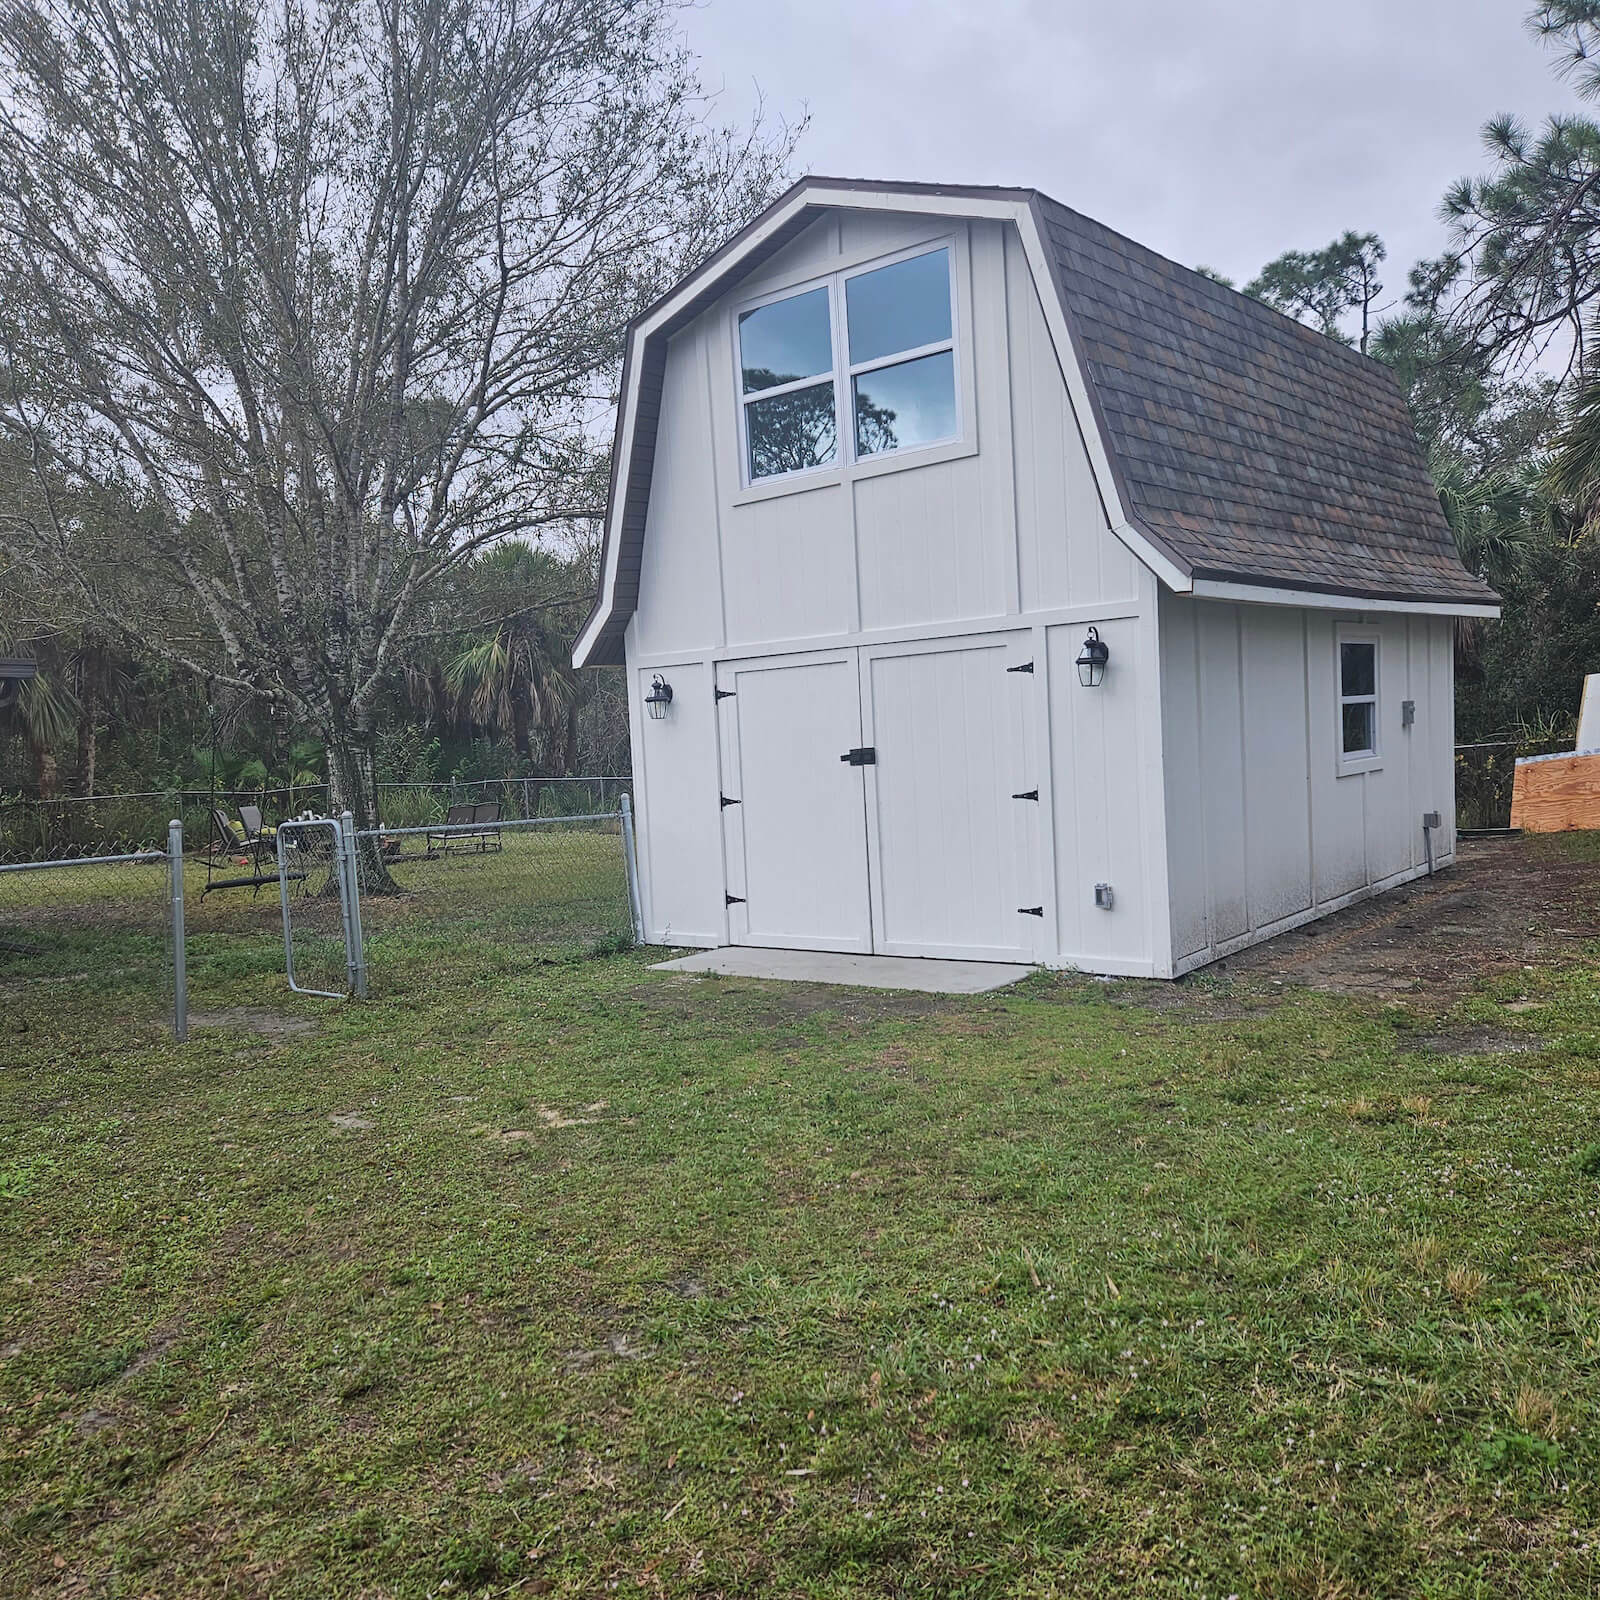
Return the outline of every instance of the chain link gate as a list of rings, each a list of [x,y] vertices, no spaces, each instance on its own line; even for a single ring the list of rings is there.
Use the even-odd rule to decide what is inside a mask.
[[[364,965],[360,956],[359,907],[356,889],[352,831],[347,823],[331,817],[287,821],[277,828],[275,842],[284,933],[286,972],[290,988],[299,993],[331,998],[364,993]]]

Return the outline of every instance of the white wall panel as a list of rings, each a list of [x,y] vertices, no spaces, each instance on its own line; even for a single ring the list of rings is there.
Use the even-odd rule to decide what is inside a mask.
[[[1010,387],[1021,608],[1024,612],[1108,600],[1131,600],[1139,593],[1139,564],[1126,547],[1112,534],[1020,241],[1008,234],[1005,241],[1006,301],[1010,330]]]
[[[1163,763],[1173,955],[1177,961],[1207,948],[1210,943],[1208,912],[1208,876],[1205,813],[1199,781],[1201,758],[1200,688],[1198,669],[1198,608],[1188,604],[1174,604],[1164,596],[1161,602],[1160,671],[1163,708]]]
[[[861,480],[854,485],[860,576],[861,623],[863,628],[998,617],[1006,610],[1007,547],[986,517],[982,457],[969,457]]]
[[[734,645],[805,640],[850,633],[856,626],[857,594],[848,486],[836,484],[729,508],[725,514],[723,565],[728,641]]]
[[[698,322],[669,343],[655,466],[643,545],[639,603],[635,615],[635,635],[640,651],[651,654],[710,649],[721,643],[721,598],[718,585],[718,499],[706,371],[705,326]]]
[[[1312,903],[1308,782],[1309,743],[1305,717],[1304,626],[1300,612],[1286,609],[1240,608],[1240,643],[1243,670],[1242,721],[1244,744],[1244,803],[1245,883],[1249,893],[1247,927],[1263,927],[1309,909]]]
[[[1175,958],[1183,968],[1248,943],[1420,869],[1423,861],[1420,816],[1425,809],[1450,813],[1453,788],[1453,683],[1449,620],[1386,615],[1364,619],[1379,636],[1379,768],[1340,775],[1336,652],[1339,623],[1364,620],[1356,614],[1189,600],[1164,594],[1160,602],[1163,726],[1171,914]],[[1408,697],[1417,703],[1417,724],[1404,730],[1400,707]]]
[[[671,664],[660,669],[675,691],[671,709],[665,720],[650,720],[641,704],[653,674],[649,669],[630,673],[630,715],[633,720],[634,776],[643,905],[648,938],[654,943],[720,944],[726,931],[718,794],[718,755],[710,667],[702,662]]]
[[[1199,740],[1200,758],[1199,784],[1191,791],[1188,803],[1201,808],[1204,820],[1208,876],[1208,925],[1214,942],[1221,943],[1246,933],[1250,927],[1245,773],[1243,755],[1243,689],[1241,673],[1241,633],[1238,607],[1220,605],[1202,607],[1197,618],[1198,681],[1200,692]]]
[[[1098,625],[1111,653],[1111,664],[1099,688],[1082,687],[1074,664],[1086,631],[1081,625],[1058,626],[1045,629],[1055,874],[1056,928],[1061,962],[1097,971],[1107,961],[1124,970],[1147,966],[1152,960],[1146,881],[1148,858],[1141,774],[1140,686],[1132,666],[1139,656],[1137,633],[1143,624],[1137,619]],[[1110,883],[1116,902],[1110,912],[1095,907],[1095,884]]]

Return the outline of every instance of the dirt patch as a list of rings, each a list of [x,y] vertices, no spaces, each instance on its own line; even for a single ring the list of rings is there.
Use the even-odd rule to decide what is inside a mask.
[[[1526,967],[1564,964],[1575,958],[1583,944],[1600,938],[1600,869],[1531,838],[1491,838],[1460,841],[1455,865],[1218,962],[1197,977],[1224,975],[1256,986],[1280,984],[1369,997],[1405,997],[1410,1004],[1443,1005],[1487,978]]]
[[[128,1366],[123,1377],[137,1377],[153,1368],[177,1345],[184,1332],[184,1325],[180,1320],[158,1330]]]
[[[356,1112],[331,1114],[329,1120],[336,1127],[350,1131],[371,1131],[376,1125],[374,1120]]]
[[[647,1359],[651,1352],[632,1335],[626,1332],[609,1334],[600,1348],[568,1351],[565,1361],[568,1370],[575,1371],[609,1360],[624,1360],[633,1361]]]
[[[1480,1056],[1537,1052],[1545,1048],[1545,1041],[1536,1034],[1499,1029],[1488,1025],[1479,1025],[1412,1035],[1409,1047],[1433,1054],[1464,1056]]]
[[[579,1114],[569,1115],[555,1108],[542,1105],[536,1107],[536,1114],[542,1126],[536,1129],[518,1128],[483,1128],[475,1130],[501,1142],[514,1142],[539,1139],[544,1133],[574,1127],[596,1125],[605,1120],[603,1113],[610,1107],[608,1102],[600,1101],[578,1108]]]
[[[225,1029],[250,1032],[279,1042],[308,1035],[315,1031],[317,1024],[313,1019],[288,1015],[263,1008],[231,1006],[209,1011],[191,1011],[189,1017],[190,1027]]]

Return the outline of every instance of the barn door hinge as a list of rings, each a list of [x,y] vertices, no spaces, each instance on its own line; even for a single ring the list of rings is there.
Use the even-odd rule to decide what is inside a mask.
[[[841,755],[840,761],[855,767],[876,765],[876,754],[875,747],[856,747]]]
[[[740,804],[740,800],[735,798],[730,797],[725,794],[720,794],[720,804],[723,809]]]
[[[727,698],[735,697],[737,692],[714,687],[714,702],[719,702]]]
[[[1040,906],[1018,908],[1018,913],[1041,918],[1044,916],[1044,909],[1042,905]]]
[[[1034,663],[1031,659],[1020,664],[1006,668],[1006,672],[1011,674],[1024,673],[1032,675],[1034,672]]]
[[[1039,790],[1037,788],[1026,791],[1013,793],[1012,798],[1018,800],[1027,800],[1037,802],[1039,799]]]
[[[747,903],[744,897],[735,896],[730,893],[725,894],[725,904],[730,907],[735,904],[742,904]]]

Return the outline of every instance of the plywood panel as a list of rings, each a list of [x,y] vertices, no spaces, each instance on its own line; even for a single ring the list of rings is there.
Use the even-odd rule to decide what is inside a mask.
[[[1511,826],[1535,833],[1600,828],[1600,756],[1575,754],[1519,760],[1515,767]]]

